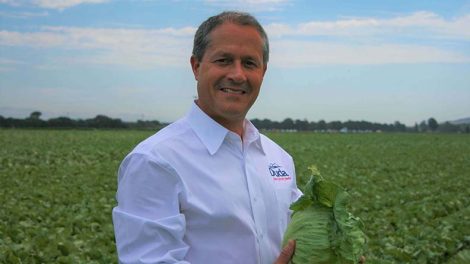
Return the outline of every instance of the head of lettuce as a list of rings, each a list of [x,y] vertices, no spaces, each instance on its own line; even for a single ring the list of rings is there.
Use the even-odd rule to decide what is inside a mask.
[[[358,263],[365,250],[366,242],[366,236],[362,230],[363,225],[359,218],[355,217],[348,211],[347,206],[350,199],[346,191],[339,186],[332,182],[325,180],[314,166],[311,166],[312,175],[304,189],[304,195],[290,207],[293,212],[292,218],[284,235],[283,246],[291,239],[296,240],[296,246],[295,253],[291,261],[294,264],[341,263]]]

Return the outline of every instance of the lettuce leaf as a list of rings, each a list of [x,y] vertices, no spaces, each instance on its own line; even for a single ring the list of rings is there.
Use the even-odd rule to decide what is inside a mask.
[[[296,250],[291,263],[296,264],[337,263],[357,263],[364,252],[367,240],[363,231],[364,225],[359,218],[352,215],[348,210],[349,202],[351,198],[345,190],[336,184],[323,178],[316,167],[313,166],[309,167],[312,174],[304,189],[304,195],[291,205],[290,209],[294,211],[291,220],[284,235],[283,246],[291,239],[296,240]]]

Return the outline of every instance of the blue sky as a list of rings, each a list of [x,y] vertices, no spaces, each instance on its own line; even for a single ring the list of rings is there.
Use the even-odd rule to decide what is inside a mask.
[[[126,120],[149,119],[171,122],[185,114],[196,95],[196,86],[189,64],[193,35],[198,25],[208,17],[224,10],[238,10],[250,12],[258,18],[268,32],[271,48],[270,60],[260,96],[249,114],[249,118],[267,118],[280,121],[286,118],[333,121],[362,120],[385,123],[399,121],[408,125],[433,117],[440,121],[453,120],[470,116],[470,1],[305,1],[283,0],[181,1],[145,0],[0,0],[0,116],[25,118],[32,111],[41,111],[45,119],[53,117],[89,118],[102,114]]]

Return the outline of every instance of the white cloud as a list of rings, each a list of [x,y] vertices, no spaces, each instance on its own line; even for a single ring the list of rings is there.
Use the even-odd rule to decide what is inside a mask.
[[[0,11],[0,17],[14,18],[23,19],[33,18],[38,17],[42,17],[49,16],[49,13],[47,12],[42,12],[38,13],[32,12],[8,12]]]
[[[457,39],[470,40],[470,30],[467,29],[470,24],[470,15],[466,15],[449,20],[447,20],[431,12],[417,12],[410,15],[391,18],[387,19],[367,18],[354,18],[342,19],[334,21],[312,21],[292,26],[285,24],[276,23],[265,26],[269,34],[274,37],[291,36],[331,36],[346,37],[368,36],[372,37],[381,36],[392,37],[411,36],[423,38],[452,38]]]
[[[108,2],[111,0],[0,0],[0,3],[7,4],[13,6],[29,6],[31,5],[41,7],[41,8],[61,10],[82,4],[98,4]]]
[[[107,2],[110,0],[33,0],[33,4],[43,8],[56,9],[62,10],[63,9],[82,4],[97,4]]]
[[[386,19],[364,18],[352,18],[335,21],[313,21],[292,26],[285,24],[271,24],[265,27],[271,37],[271,64],[281,67],[306,66],[320,64],[375,64],[398,63],[470,63],[468,50],[453,50],[445,45],[438,46],[441,38],[450,38],[460,45],[467,43],[470,38],[470,31],[465,29],[470,23],[470,15],[448,20],[428,12],[419,12],[410,15]],[[35,66],[46,69],[52,65],[83,64],[99,64],[122,65],[136,68],[162,66],[178,66],[187,67],[188,59],[191,53],[193,33],[197,30],[193,27],[146,29],[58,27],[44,27],[34,32],[0,31],[0,46],[19,47],[29,47],[36,50],[49,49],[72,51],[69,56],[49,58],[49,63]],[[403,35],[418,39],[418,42],[398,40]],[[312,39],[307,36],[324,36],[332,36],[327,42],[321,38]]]
[[[186,27],[177,29],[173,28],[167,28],[151,30],[139,29],[116,29],[94,28],[60,27],[44,27],[40,32],[28,32],[0,31],[0,45],[9,46],[25,46],[37,49],[47,48],[52,49],[91,51],[94,55],[71,55],[61,61],[67,63],[117,64],[138,67],[149,67],[157,65],[179,65],[186,64],[191,53],[192,37],[196,29],[191,27]]]
[[[178,29],[172,28],[166,28],[150,30],[144,29],[97,28],[63,27],[43,27],[39,32],[30,32],[0,31],[0,44],[5,45],[17,45],[37,47],[61,47],[71,49],[88,49],[92,48],[115,49],[130,48],[145,51],[160,47],[171,46],[180,40],[192,37],[196,29],[191,27],[186,27]]]
[[[0,4],[6,4],[14,6],[18,6],[19,5],[21,1],[9,0],[0,0]]]
[[[272,53],[271,61],[272,65],[279,67],[297,67],[326,64],[369,64],[418,63],[470,63],[470,56],[463,55],[457,52],[444,50],[429,46],[417,45],[400,45],[394,44],[372,45],[352,45],[333,43],[316,43],[305,41],[276,40],[272,42]]]

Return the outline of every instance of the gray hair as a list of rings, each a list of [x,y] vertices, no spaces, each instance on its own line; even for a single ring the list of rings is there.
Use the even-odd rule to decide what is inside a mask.
[[[192,55],[199,61],[201,61],[203,57],[207,47],[210,41],[210,33],[217,27],[221,25],[226,22],[228,22],[243,26],[252,26],[257,30],[264,42],[263,47],[263,62],[265,66],[269,59],[269,43],[267,35],[260,23],[251,15],[247,13],[242,12],[230,11],[226,11],[217,15],[210,17],[200,25],[195,34]]]

